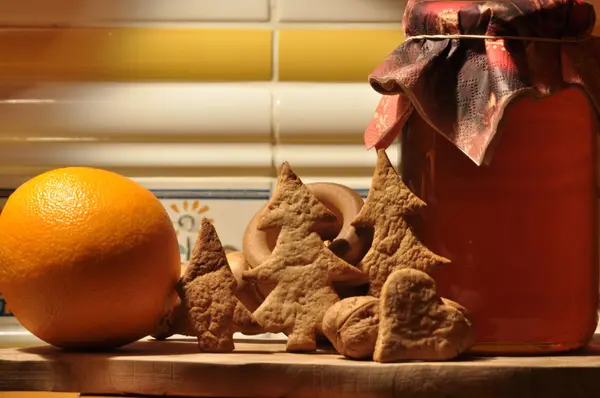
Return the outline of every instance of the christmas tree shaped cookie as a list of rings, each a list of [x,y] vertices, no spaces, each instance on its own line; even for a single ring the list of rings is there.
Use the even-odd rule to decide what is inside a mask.
[[[276,189],[260,217],[258,228],[264,230],[277,227],[281,228],[275,247],[269,259],[255,268],[244,273],[244,279],[255,280],[259,283],[275,284],[275,288],[253,315],[266,332],[285,332],[288,336],[287,350],[293,352],[312,351],[317,349],[316,332],[321,332],[323,317],[328,308],[340,300],[332,284],[333,282],[354,281],[366,281],[366,276],[356,268],[339,258],[328,249],[316,230],[318,223],[335,222],[336,216],[318,201],[291,169],[287,162],[282,165]]]
[[[194,247],[190,263],[180,281],[178,287],[178,292],[188,317],[187,328],[191,328],[191,332],[197,337],[200,351],[209,352],[229,352],[234,350],[233,336],[234,332],[242,331],[246,333],[254,329],[257,334],[261,331],[260,327],[255,321],[251,313],[238,299],[235,295],[236,281],[228,263],[224,250],[214,227],[206,218],[201,221],[201,229]]]
[[[429,273],[434,266],[450,261],[434,253],[424,246],[420,240],[415,236],[405,217],[415,213],[427,205],[410,191],[393,168],[385,152],[382,148],[378,153],[378,159],[369,194],[362,209],[353,222],[353,227],[374,227],[374,238],[371,248],[357,267],[369,276],[369,294],[376,297],[380,296],[382,288],[388,277],[394,271],[405,268],[410,268]]]

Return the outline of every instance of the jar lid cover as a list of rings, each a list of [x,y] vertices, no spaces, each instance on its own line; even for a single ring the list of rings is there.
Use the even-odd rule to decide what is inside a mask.
[[[594,6],[582,0],[441,1],[436,0],[408,0],[403,20],[407,40],[393,51],[368,77],[372,88],[383,95],[373,119],[365,131],[365,143],[368,148],[384,148],[390,145],[401,132],[404,124],[415,109],[435,129],[447,138],[478,165],[489,162],[491,157],[491,144],[506,106],[514,99],[525,94],[540,98],[551,95],[571,85],[581,85],[600,112],[600,39],[592,36],[596,18]]]

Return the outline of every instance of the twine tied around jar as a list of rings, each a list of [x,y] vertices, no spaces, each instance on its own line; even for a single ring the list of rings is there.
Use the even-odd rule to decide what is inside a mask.
[[[596,18],[593,6],[578,0],[483,0],[474,1],[453,0],[408,0],[403,18],[407,42],[423,39],[437,40],[458,39],[510,40],[555,43],[581,43],[593,37],[592,33]]]
[[[481,35],[459,34],[449,34],[447,35],[441,34],[439,35],[419,35],[406,37],[405,42],[421,39],[430,39],[434,40],[439,39],[443,40],[448,39],[469,39],[512,40],[542,42],[557,43],[580,43],[591,39],[593,36],[588,36],[581,38],[564,38],[558,39],[554,38],[536,37],[512,36],[503,36]]]

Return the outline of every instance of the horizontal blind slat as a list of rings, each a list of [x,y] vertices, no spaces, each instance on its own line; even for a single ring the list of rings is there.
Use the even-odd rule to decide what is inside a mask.
[[[278,142],[283,144],[298,143],[362,143],[364,130],[371,119],[381,95],[376,92],[366,83],[325,83],[323,84],[282,84],[274,87],[274,115],[276,122],[276,135]]]
[[[280,20],[288,22],[401,22],[405,4],[405,1],[398,0],[353,0],[280,0],[278,2]]]
[[[321,84],[286,83],[222,84],[143,83],[74,83],[70,84],[44,84],[25,88],[8,86],[0,88],[0,168],[0,176],[33,174],[51,168],[77,165],[99,167],[119,171],[131,176],[257,176],[275,176],[277,167],[286,160],[305,178],[348,178],[355,182],[371,176],[376,159],[374,152],[365,150],[362,137],[380,96],[366,84],[347,83]],[[397,163],[399,148],[395,145],[389,149],[390,158]]]
[[[30,84],[34,82],[133,81],[137,82],[150,81],[210,82],[217,81],[270,81],[272,77],[272,32],[267,29],[149,28],[114,27],[110,28],[0,28],[0,81]]]
[[[80,25],[127,21],[139,22],[144,21],[165,21],[178,22],[201,21],[269,21],[269,0],[178,0],[174,2],[162,0],[24,0],[3,0],[0,4],[0,22],[4,24],[27,25],[67,25],[76,24]]]
[[[212,137],[211,141],[229,140],[270,142],[271,133],[271,91],[268,86],[258,87],[247,87],[239,85],[190,83],[83,83],[79,84],[45,84],[28,87],[0,87],[0,139],[34,137],[120,139],[126,138],[140,140],[161,137],[173,140],[184,137],[205,140]]]
[[[113,168],[118,167],[153,167],[174,168],[178,167],[191,168],[209,168],[227,167],[231,168],[258,167],[267,169],[271,168],[271,147],[269,143],[259,144],[215,144],[193,143],[142,143],[86,142],[48,143],[4,143],[0,148],[0,167],[31,166],[50,166],[54,167],[83,165],[88,166]]]
[[[306,174],[316,176],[325,175],[370,176],[373,172],[377,157],[375,150],[367,151],[364,146],[360,144],[354,145],[281,145],[275,148],[275,162],[278,165],[285,161],[289,162],[295,170],[306,170]],[[399,159],[399,149],[398,145],[392,145],[387,151],[389,157],[393,164],[397,166]]]

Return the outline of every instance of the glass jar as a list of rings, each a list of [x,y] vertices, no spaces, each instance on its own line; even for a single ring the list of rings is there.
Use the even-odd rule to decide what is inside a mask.
[[[597,324],[598,278],[598,212],[595,175],[597,126],[595,110],[582,90],[571,88],[539,101],[526,97],[515,101],[506,109],[497,133],[499,139],[491,164],[478,166],[449,141],[431,128],[415,111],[402,132],[402,155],[401,174],[406,184],[428,204],[422,216],[419,232],[428,248],[452,260],[451,264],[438,269],[434,275],[441,295],[456,301],[467,307],[473,315],[478,344],[473,350],[489,352],[543,352],[560,351],[582,347],[590,341]]]
[[[473,315],[477,342],[473,351],[489,353],[547,353],[581,348],[590,342],[597,325],[599,253],[596,150],[600,109],[600,38],[591,36],[597,16],[592,5],[582,0],[510,0],[486,1],[408,0],[403,21],[407,39],[370,74],[370,85],[383,96],[364,137],[367,147],[385,148],[401,135],[401,175],[407,186],[427,204],[415,228],[427,247],[452,261],[432,272],[440,294],[465,306]]]

